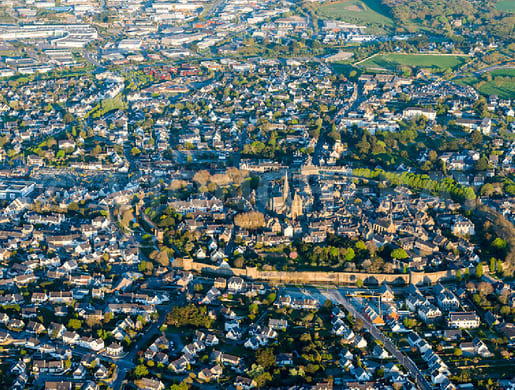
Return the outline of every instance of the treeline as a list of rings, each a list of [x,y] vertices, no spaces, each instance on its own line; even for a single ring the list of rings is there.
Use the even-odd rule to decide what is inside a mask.
[[[401,173],[393,172],[387,172],[381,169],[371,170],[367,168],[358,168],[353,170],[353,175],[359,177],[378,180],[388,180],[391,185],[397,186],[402,185],[407,187],[416,191],[427,191],[434,195],[448,194],[454,199],[458,201],[473,200],[477,197],[472,187],[460,185],[453,179],[448,177],[441,180],[433,180],[427,175],[423,175],[405,172]]]

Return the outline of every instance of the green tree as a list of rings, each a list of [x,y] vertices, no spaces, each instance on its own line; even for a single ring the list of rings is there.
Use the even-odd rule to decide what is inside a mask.
[[[405,250],[401,248],[395,248],[391,253],[391,257],[395,259],[402,260],[409,258]]]
[[[267,348],[265,349],[259,349],[256,353],[256,363],[261,366],[266,370],[275,365],[276,361],[272,348]]]
[[[475,169],[478,171],[484,171],[488,169],[489,168],[489,164],[488,159],[484,156],[483,156],[476,162],[475,167]]]
[[[133,157],[135,157],[140,154],[141,154],[141,152],[137,147],[133,147],[130,152]]]
[[[81,328],[82,324],[82,322],[78,319],[70,319],[67,325],[67,328],[70,329],[77,330]]]
[[[476,266],[476,270],[475,273],[477,278],[481,278],[483,274],[483,267],[482,263],[480,263]]]
[[[136,378],[140,378],[148,375],[149,373],[149,372],[146,366],[142,364],[139,365],[134,368],[134,375]]]
[[[490,260],[490,263],[489,268],[491,273],[495,273],[496,269],[496,260],[493,256]]]
[[[63,116],[63,121],[67,124],[68,124],[74,121],[74,118],[72,114],[68,112]]]

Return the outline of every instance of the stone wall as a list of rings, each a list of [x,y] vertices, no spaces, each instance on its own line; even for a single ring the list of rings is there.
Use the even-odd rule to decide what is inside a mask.
[[[404,285],[413,284],[418,285],[433,284],[439,281],[456,279],[456,270],[441,271],[428,273],[424,272],[411,272],[407,274],[356,273],[346,272],[318,272],[296,271],[261,271],[254,267],[248,267],[243,269],[224,267],[218,267],[213,265],[195,262],[191,259],[183,258],[178,258],[173,261],[173,267],[180,268],[186,271],[192,271],[204,274],[227,276],[238,276],[257,281],[263,281],[273,284],[309,284],[348,285],[355,285],[358,280],[362,281],[367,285],[378,285],[385,283],[396,285]]]

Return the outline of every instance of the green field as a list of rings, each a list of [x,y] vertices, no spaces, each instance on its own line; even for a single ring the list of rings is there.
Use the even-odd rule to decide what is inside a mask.
[[[456,83],[471,86],[475,88],[482,94],[486,96],[493,95],[497,95],[501,98],[506,99],[515,99],[515,69],[499,69],[488,73],[492,76],[492,81],[487,81],[484,74],[479,77],[473,76],[457,80]]]
[[[498,2],[497,2],[495,8],[501,11],[510,12],[512,13],[515,12],[515,0],[502,0]]]
[[[369,26],[374,26],[380,28],[384,26],[389,27],[393,27],[393,21],[388,15],[388,9],[382,5],[379,0],[346,0],[321,6],[317,11],[317,13],[322,19],[341,20],[346,22]]]
[[[363,68],[371,70],[382,70],[393,71],[397,70],[399,66],[403,67],[404,66],[429,69],[439,72],[449,68],[453,69],[462,65],[467,61],[467,56],[449,55],[444,55],[432,54],[428,55],[420,54],[398,54],[392,53],[390,54],[381,54],[370,58],[359,64]]]

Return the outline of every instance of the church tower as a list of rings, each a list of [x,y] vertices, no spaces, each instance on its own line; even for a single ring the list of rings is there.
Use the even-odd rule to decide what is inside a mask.
[[[289,187],[288,176],[287,171],[284,177],[283,189],[282,196],[284,204],[289,204],[290,200],[290,192]]]
[[[290,215],[293,220],[294,220],[303,215],[303,206],[302,199],[299,195],[297,191],[296,190],[291,206],[291,210]]]

